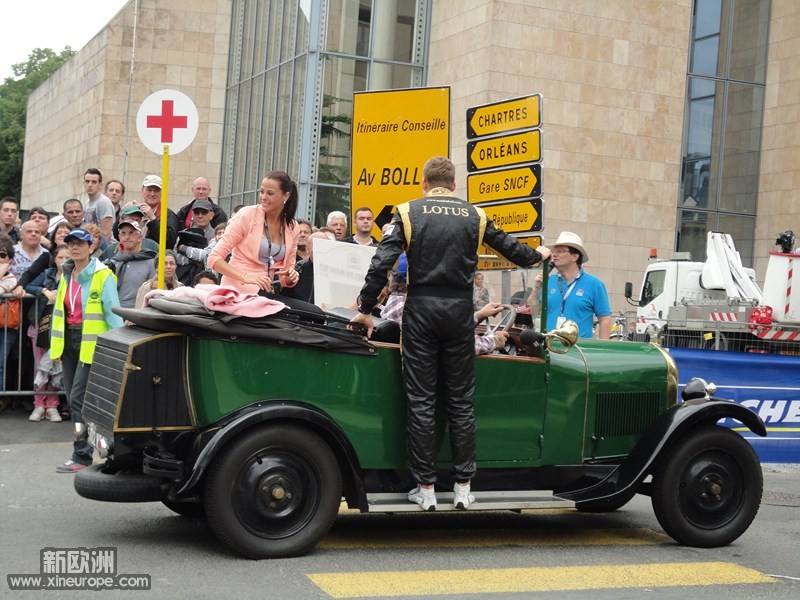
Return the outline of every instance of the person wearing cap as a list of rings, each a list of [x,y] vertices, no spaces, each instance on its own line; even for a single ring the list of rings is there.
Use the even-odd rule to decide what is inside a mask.
[[[559,236],[555,243],[550,246],[552,251],[552,265],[557,271],[556,275],[551,274],[548,279],[547,314],[547,331],[551,330],[562,324],[566,320],[573,320],[579,326],[579,337],[588,338],[593,337],[594,316],[598,319],[598,339],[609,339],[611,327],[611,311],[606,289],[602,281],[594,276],[585,272],[582,267],[589,259],[580,236],[572,232],[564,231]],[[541,294],[543,277],[540,273],[535,279],[530,304],[535,306]]]
[[[178,240],[175,247],[178,264],[177,275],[179,280],[185,285],[190,285],[196,273],[205,269],[205,261],[215,242],[215,228],[210,224],[214,216],[213,207],[210,201],[205,199],[193,200],[190,225],[178,234]]]
[[[139,205],[147,221],[146,230],[146,237],[160,244],[160,230],[161,224],[160,220],[164,210],[166,210],[167,217],[165,248],[170,249],[174,248],[178,233],[182,228],[176,214],[167,207],[161,207],[161,200],[162,180],[160,176],[154,175],[147,175],[143,181],[141,192],[144,202]]]
[[[223,209],[210,198],[211,187],[209,181],[204,177],[199,177],[193,181],[192,190],[193,200],[181,207],[178,211],[177,215],[181,228],[188,228],[192,226],[192,212],[195,201],[207,201],[212,208],[213,214],[210,221],[212,228],[220,224],[228,221],[227,215]]]
[[[51,357],[62,361],[63,380],[73,422],[75,436],[72,457],[55,469],[61,473],[74,473],[92,464],[92,447],[85,441],[86,428],[82,418],[82,406],[91,365],[98,335],[113,328],[121,327],[124,321],[111,310],[119,304],[115,276],[109,268],[89,254],[93,239],[91,233],[82,228],[75,228],[66,236],[65,241],[69,248],[70,258],[62,264],[62,275],[56,294],[51,323]]]
[[[120,222],[130,221],[138,223],[144,232],[146,227],[144,213],[138,204],[129,204],[120,210]],[[105,261],[121,250],[118,242],[114,240],[105,250],[102,256],[102,260]],[[155,250],[157,253],[159,249],[157,242],[145,237],[142,240],[142,248]],[[114,227],[114,232],[115,238],[118,238],[119,222]]]
[[[453,506],[457,509],[467,509],[474,499],[470,492],[470,482],[476,472],[475,420],[472,406],[475,381],[474,370],[474,318],[472,292],[480,246],[483,242],[517,265],[530,266],[550,256],[548,248],[532,249],[497,227],[481,208],[453,195],[455,188],[455,167],[448,157],[436,156],[428,160],[423,167],[422,189],[426,196],[399,205],[373,257],[359,297],[359,313],[351,322],[364,326],[370,336],[373,328],[372,313],[389,271],[405,249],[408,262],[408,290],[403,315],[403,331],[401,341],[404,392],[407,400],[407,434],[411,474],[417,485],[406,497],[427,511],[436,509],[434,485],[437,481],[435,411],[439,386],[447,409],[455,484]]]
[[[158,253],[155,249],[142,249],[143,229],[136,221],[124,221],[119,224],[118,232],[120,251],[115,253],[112,257],[104,262],[116,273],[119,304],[125,308],[134,308],[138,291],[144,282],[156,276],[156,270],[153,259],[157,257]]]

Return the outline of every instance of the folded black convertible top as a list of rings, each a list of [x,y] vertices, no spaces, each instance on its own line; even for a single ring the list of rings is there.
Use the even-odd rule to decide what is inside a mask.
[[[266,317],[256,318],[232,315],[227,313],[210,311],[198,300],[190,298],[171,298],[163,296],[150,299],[148,308],[136,309],[118,307],[113,309],[116,314],[140,327],[161,332],[175,332],[197,337],[235,341],[258,342],[270,341],[284,344],[305,345],[347,353],[373,356],[377,350],[362,335],[347,328],[348,320],[328,313],[312,313],[285,308],[277,313]]]

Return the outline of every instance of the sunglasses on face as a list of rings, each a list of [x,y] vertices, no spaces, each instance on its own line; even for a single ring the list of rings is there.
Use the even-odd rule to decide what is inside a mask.
[[[9,257],[8,253],[4,251],[0,251],[0,259],[5,259]]]

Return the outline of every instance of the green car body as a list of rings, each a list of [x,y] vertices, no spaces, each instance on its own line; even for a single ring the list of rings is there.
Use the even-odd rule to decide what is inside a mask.
[[[220,329],[215,316],[196,317],[212,329],[192,321],[176,323],[155,309],[121,311],[124,317],[141,325],[108,332],[99,339],[84,407],[89,439],[107,461],[78,474],[75,487],[82,496],[105,501],[161,501],[181,514],[205,514],[218,537],[243,554],[255,558],[298,555],[311,550],[335,518],[340,498],[364,512],[416,510],[403,496],[413,485],[408,469],[400,349],[397,343],[366,343],[330,314],[307,323],[302,316],[287,320],[279,315],[259,321],[238,320],[239,330]],[[574,345],[542,347],[540,357],[496,354],[476,358],[475,408],[478,473],[472,487],[481,497],[469,510],[533,508],[542,498],[586,510],[616,510],[638,492],[651,494],[659,521],[674,538],[688,545],[717,546],[737,539],[755,517],[761,494],[760,466],[751,448],[739,435],[715,425],[720,418],[735,418],[764,436],[764,426],[755,414],[733,403],[712,399],[705,388],[678,405],[677,367],[666,351],[652,344],[581,339]],[[449,441],[443,412],[437,418],[437,464],[444,489],[452,485]],[[701,486],[686,495],[686,482]],[[696,439],[697,453],[683,451]],[[720,498],[707,505],[709,491]]]

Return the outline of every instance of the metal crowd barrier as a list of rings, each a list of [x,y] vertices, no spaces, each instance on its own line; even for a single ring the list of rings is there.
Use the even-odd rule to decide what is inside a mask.
[[[29,324],[28,313],[31,306],[35,306],[35,322],[38,330],[40,318],[38,307],[37,296],[26,293],[20,307],[20,326],[16,328],[17,334],[11,348],[7,347],[10,329],[5,322],[0,333],[5,352],[0,357],[3,361],[3,376],[0,385],[0,409],[8,408],[9,398],[30,397],[37,395],[65,395],[64,390],[34,390],[35,371],[34,358],[27,333]],[[8,315],[8,302],[17,301],[10,293],[1,293],[0,298],[0,305],[5,309],[4,313]],[[30,365],[30,377],[26,377],[27,373],[26,365]]]

